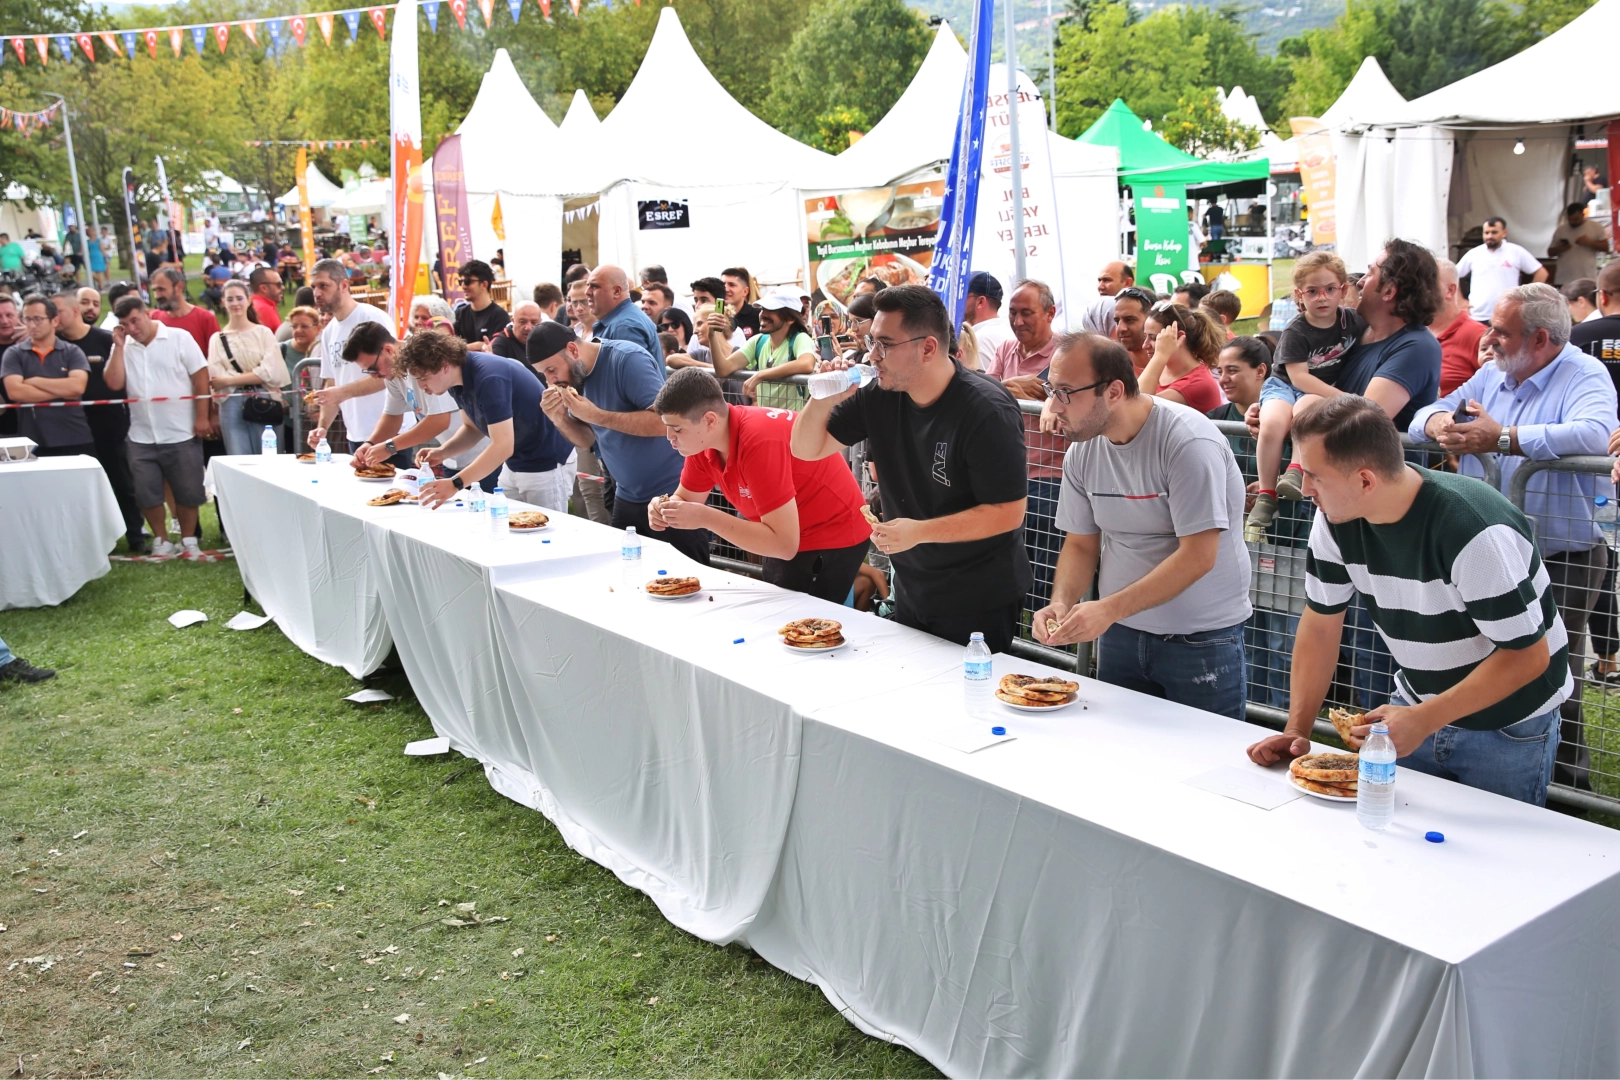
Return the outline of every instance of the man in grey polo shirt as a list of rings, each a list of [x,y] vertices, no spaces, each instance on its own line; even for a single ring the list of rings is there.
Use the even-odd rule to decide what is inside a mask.
[[[1037,641],[1055,646],[1099,639],[1099,679],[1232,718],[1244,718],[1246,681],[1242,626],[1252,613],[1249,597],[1250,563],[1241,538],[1245,486],[1228,443],[1207,417],[1185,406],[1139,393],[1130,355],[1119,344],[1096,334],[1080,332],[1058,337],[1046,388],[1051,411],[1069,442],[1055,522],[1065,536],[1056,569],[1052,603],[1035,614],[1032,624]],[[1099,599],[1083,601],[1097,576]]]
[[[43,403],[81,400],[89,380],[89,364],[83,352],[74,344],[57,338],[55,323],[58,308],[53,300],[40,295],[29,295],[22,304],[22,319],[27,339],[6,349],[0,359],[0,376],[7,398],[14,403]],[[82,406],[76,404],[64,407],[40,407],[20,410],[19,432],[36,443],[38,456],[95,455],[94,438]]]

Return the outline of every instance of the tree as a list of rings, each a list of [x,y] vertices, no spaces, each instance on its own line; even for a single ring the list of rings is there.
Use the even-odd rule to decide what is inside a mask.
[[[782,132],[833,153],[848,147],[847,134],[854,123],[874,123],[883,117],[911,82],[933,39],[922,17],[900,0],[821,0],[811,8],[807,21],[772,70],[766,115]]]
[[[1056,51],[1058,109],[1058,131],[1071,138],[1083,133],[1117,97],[1123,99],[1135,112],[1157,124],[1173,112],[1184,97],[1210,88],[1206,55],[1207,36],[1183,37],[1182,25],[1173,12],[1163,10],[1134,23],[1125,0],[1096,1],[1090,6],[1088,24],[1068,23],[1062,29]]]
[[[1188,153],[1202,157],[1215,151],[1248,150],[1258,146],[1260,134],[1256,129],[1234,122],[1225,115],[1212,92],[1205,91],[1178,100],[1176,109],[1164,118],[1157,131],[1162,138]]]
[[[1238,85],[1256,99],[1262,115],[1275,127],[1286,120],[1281,107],[1290,79],[1287,63],[1260,53],[1257,44],[1258,35],[1249,32],[1243,24],[1244,6],[1228,2],[1214,8],[1186,6],[1175,13],[1185,40],[1202,36],[1206,40],[1205,55],[1208,66],[1206,78],[1210,87],[1220,86],[1229,92]]]

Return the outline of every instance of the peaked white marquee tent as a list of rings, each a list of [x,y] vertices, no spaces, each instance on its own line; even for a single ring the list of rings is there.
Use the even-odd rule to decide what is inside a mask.
[[[315,165],[311,164],[307,168],[306,181],[311,208],[324,208],[329,206],[343,194],[343,189],[324,175]],[[296,183],[291,189],[277,200],[282,206],[296,209],[299,204],[299,195]]]

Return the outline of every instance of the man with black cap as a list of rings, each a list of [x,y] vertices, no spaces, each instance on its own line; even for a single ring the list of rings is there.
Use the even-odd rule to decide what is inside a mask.
[[[1001,314],[1003,290],[999,281],[991,274],[981,271],[973,274],[969,281],[964,310],[964,321],[972,326],[978,341],[981,356],[994,356],[1002,344],[1013,339],[1014,335],[1009,323]]]
[[[684,463],[667,438],[665,426],[653,407],[664,382],[664,364],[639,345],[625,340],[582,341],[560,323],[546,322],[531,331],[527,345],[527,361],[548,385],[541,397],[541,410],[575,447],[595,451],[617,484],[610,525],[620,530],[633,525],[642,536],[649,534],[648,505],[654,497],[676,492]],[[664,529],[659,536],[699,563],[709,564],[709,532],[703,529]]]

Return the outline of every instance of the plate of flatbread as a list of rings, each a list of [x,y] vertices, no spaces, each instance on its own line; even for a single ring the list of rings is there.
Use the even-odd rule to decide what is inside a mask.
[[[367,501],[366,505],[376,507],[404,504],[412,501],[404,489],[395,488]]]
[[[690,576],[683,577],[661,576],[648,581],[644,586],[644,590],[649,597],[662,600],[682,599],[698,595],[701,591],[701,583],[699,578]]]
[[[848,643],[842,634],[842,624],[837,620],[821,618],[808,618],[790,621],[777,631],[785,648],[795,653],[830,652],[845,648]]]
[[[549,524],[549,516],[537,511],[518,511],[509,514],[508,523],[509,531],[515,533],[525,533],[536,532],[547,528]]]
[[[1053,676],[1040,676],[1020,674],[1010,674],[1002,677],[995,691],[996,698],[1008,707],[1024,711],[1038,712],[1064,708],[1077,700],[1078,683]]]
[[[1355,803],[1357,796],[1357,780],[1359,773],[1359,760],[1358,755],[1340,752],[1309,754],[1295,759],[1290,763],[1289,780],[1295,787],[1309,795],[1325,801],[1344,803]]]

